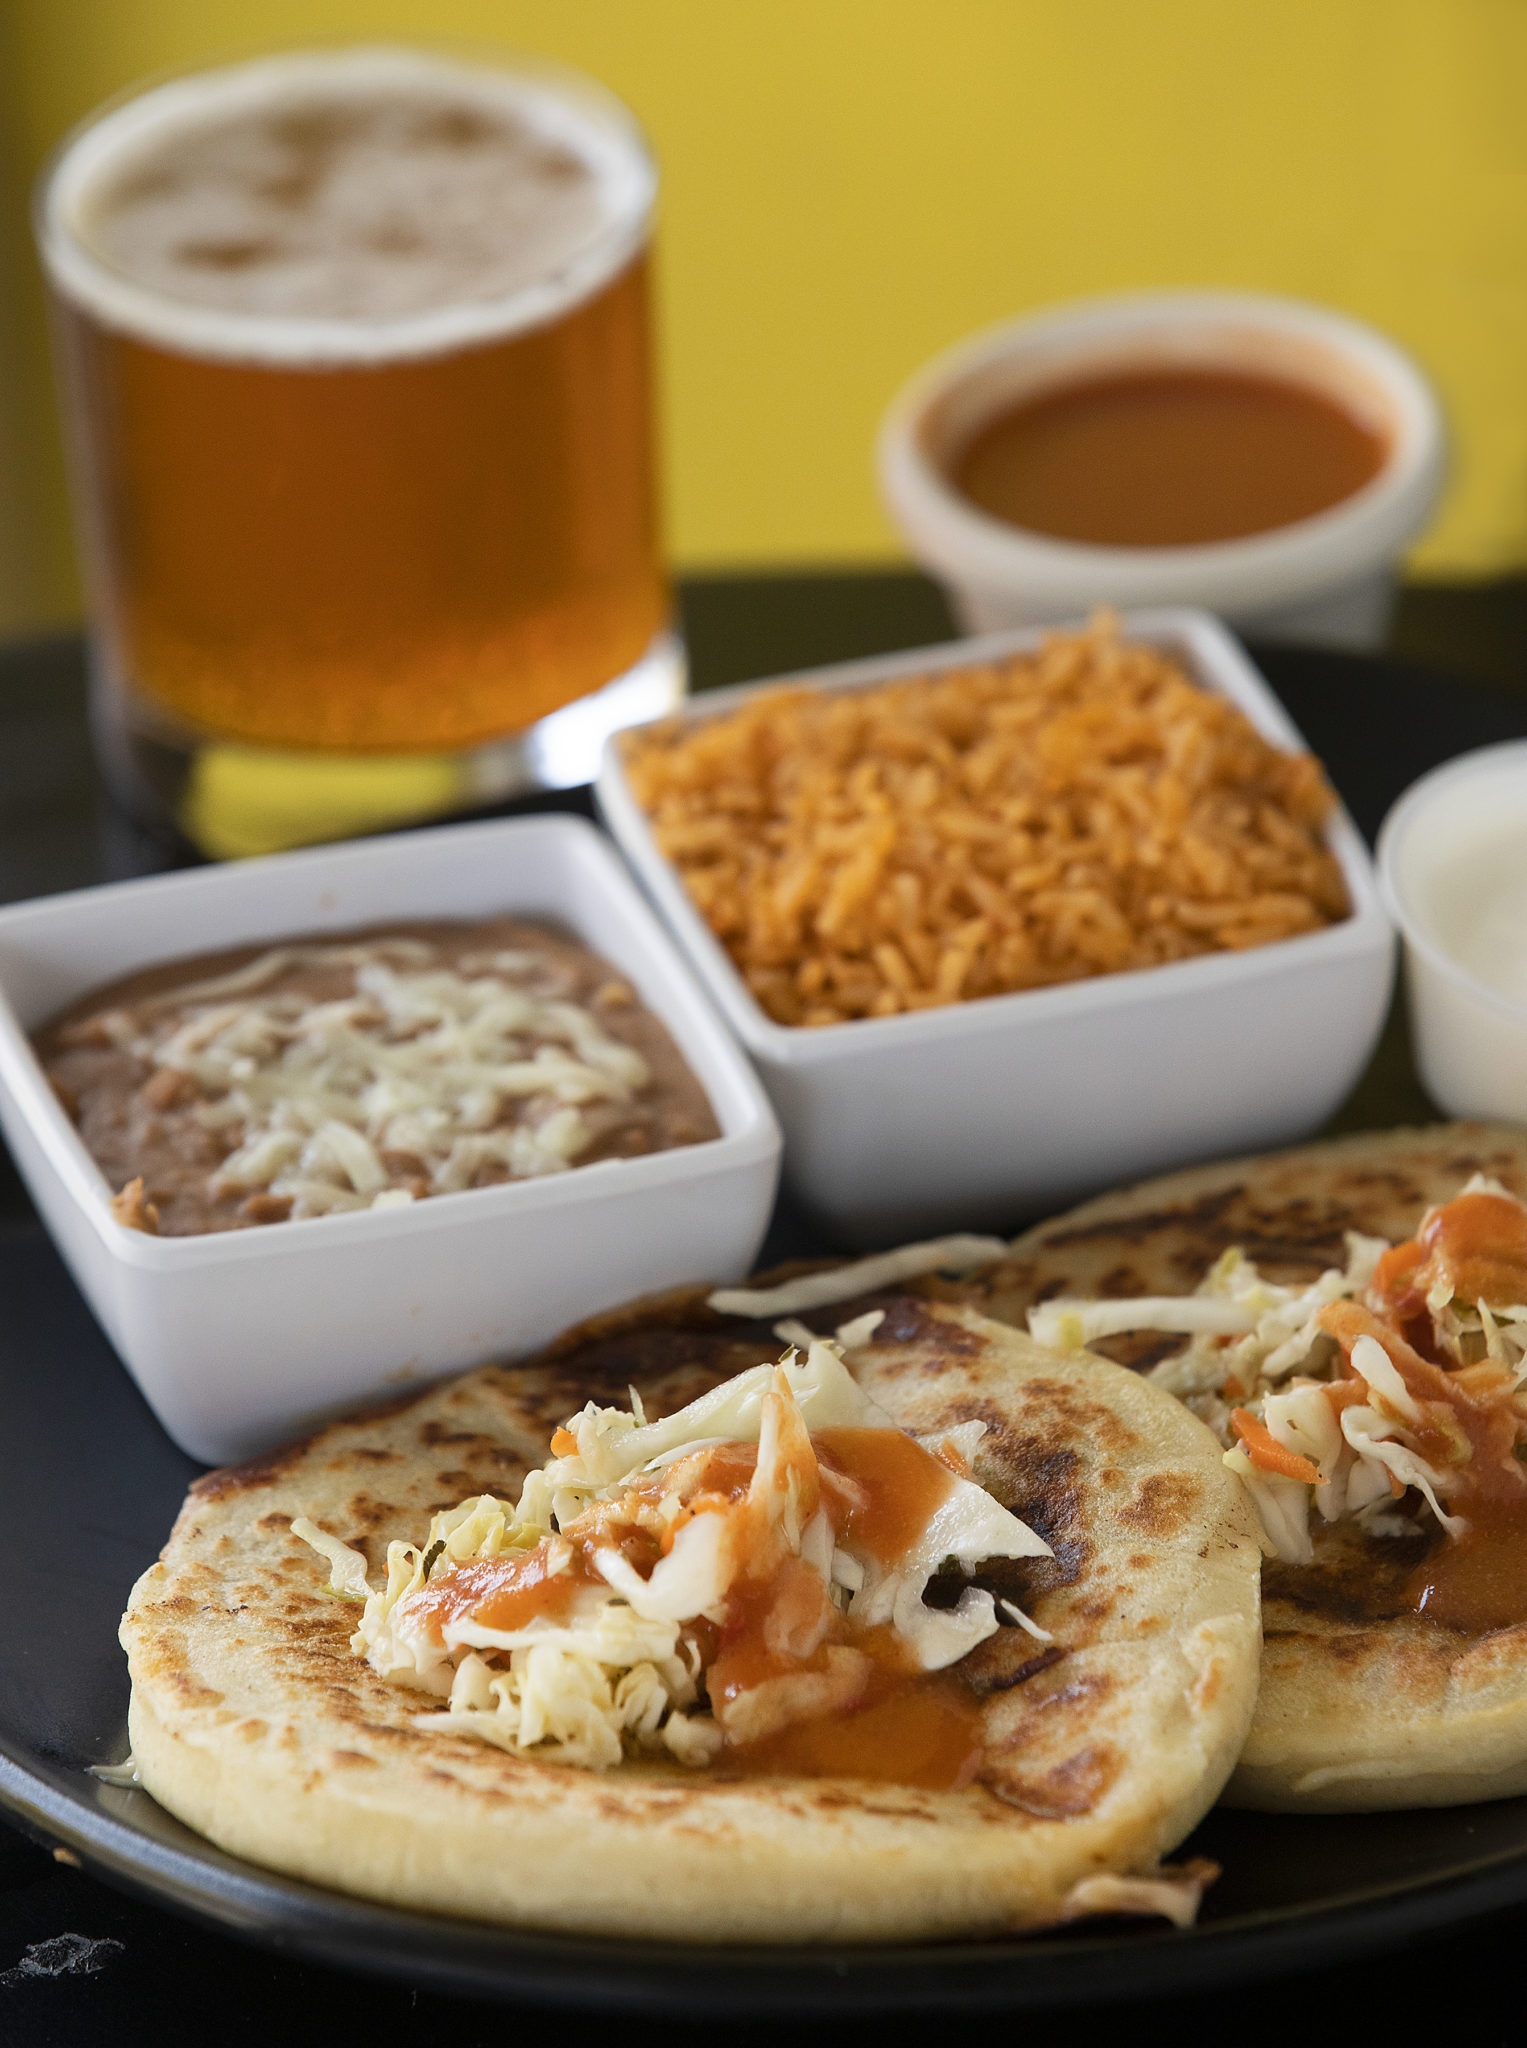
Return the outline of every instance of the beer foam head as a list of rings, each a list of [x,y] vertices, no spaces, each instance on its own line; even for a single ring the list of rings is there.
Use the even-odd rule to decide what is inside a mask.
[[[386,361],[500,339],[550,320],[595,292],[628,262],[646,234],[655,176],[637,130],[621,106],[581,79],[384,48],[318,52],[268,59],[161,85],[100,117],[67,144],[42,192],[39,236],[56,286],[103,322],[182,353],[297,364]]]

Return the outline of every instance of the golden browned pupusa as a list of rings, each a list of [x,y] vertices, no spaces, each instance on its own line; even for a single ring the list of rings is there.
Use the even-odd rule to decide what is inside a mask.
[[[1257,1715],[1227,1796],[1235,1803],[1281,1810],[1330,1811],[1450,1804],[1516,1794],[1527,1788],[1527,1612],[1514,1564],[1476,1615],[1464,1601],[1443,1618],[1418,1609],[1418,1589],[1437,1576],[1445,1539],[1423,1520],[1412,1534],[1373,1536],[1348,1521],[1327,1522],[1312,1516],[1313,1561],[1303,1564],[1269,1560],[1264,1573],[1264,1647]],[[1030,1307],[1056,1297],[1121,1298],[1191,1294],[1220,1254],[1238,1246],[1274,1282],[1306,1287],[1347,1260],[1346,1232],[1358,1232],[1403,1245],[1431,1205],[1452,1202],[1474,1175],[1483,1175],[1527,1201],[1527,1130],[1505,1125],[1459,1123],[1352,1135],[1268,1156],[1195,1168],[1097,1198],[1024,1234],[1007,1260],[965,1284],[990,1312],[1022,1324]],[[1146,1372],[1184,1347],[1184,1337],[1150,1330],[1099,1340],[1098,1350]]]
[[[363,1552],[375,1578],[392,1538],[413,1540],[431,1512],[485,1491],[512,1497],[560,1424],[586,1402],[623,1402],[634,1382],[648,1417],[667,1415],[745,1365],[778,1351],[679,1300],[652,1304],[573,1336],[541,1365],[484,1372],[197,1484],[163,1556],[136,1587],[123,1631],[133,1677],[132,1742],[150,1792],[232,1852],[393,1903],[537,1927],[723,1942],[875,1940],[1001,1932],[1126,1903],[1211,1802],[1234,1760],[1251,1712],[1257,1647],[1257,1556],[1246,1503],[1204,1428],[1167,1396],[1103,1361],[1065,1361],[966,1309],[890,1296],[874,1339],[846,1354],[854,1378],[900,1427],[921,1436],[978,1420],[987,1424],[971,1476],[1050,1541],[1055,1556],[1001,1568],[997,1584],[1047,1635],[1004,1625],[964,1661],[981,1722],[982,1760],[974,1781],[944,1791],[830,1768],[817,1774],[630,1760],[609,1771],[576,1770],[417,1725],[420,1696],[384,1679],[349,1648],[357,1610],[327,1593],[327,1565],[289,1531],[297,1515]]]

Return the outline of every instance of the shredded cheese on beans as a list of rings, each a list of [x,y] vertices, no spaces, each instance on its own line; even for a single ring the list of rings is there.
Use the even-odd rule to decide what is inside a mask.
[[[651,1077],[643,1056],[607,1033],[590,1010],[532,985],[543,964],[533,953],[500,951],[460,963],[469,971],[429,964],[431,948],[410,940],[387,940],[367,945],[277,947],[231,975],[172,992],[175,1008],[193,1013],[165,1033],[124,1019],[126,1049],[193,1082],[201,1098],[196,1115],[211,1131],[233,1135],[237,1145],[217,1170],[219,1183],[289,1198],[294,1217],[408,1203],[415,1194],[397,1183],[400,1161],[426,1194],[461,1192],[487,1177],[529,1178],[572,1166],[597,1135],[586,1112],[594,1103],[630,1103]],[[353,966],[354,994],[327,1002],[268,986],[290,965]]]

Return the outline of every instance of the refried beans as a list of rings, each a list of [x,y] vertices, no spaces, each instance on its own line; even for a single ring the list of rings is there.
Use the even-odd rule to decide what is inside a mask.
[[[155,966],[95,991],[43,1028],[34,1044],[52,1085],[116,1195],[112,1208],[123,1224],[172,1236],[218,1231],[425,1199],[700,1142],[720,1135],[709,1101],[669,1035],[616,970],[568,934],[531,922],[502,918],[472,923],[415,923],[267,943]]]

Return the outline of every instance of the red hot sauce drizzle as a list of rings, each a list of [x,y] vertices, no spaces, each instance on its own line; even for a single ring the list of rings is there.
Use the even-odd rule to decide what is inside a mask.
[[[904,1647],[889,1627],[854,1628],[828,1599],[820,1575],[791,1553],[759,1575],[744,1574],[733,1582],[722,1624],[700,1619],[686,1629],[701,1651],[710,1699],[720,1719],[741,1695],[777,1682],[815,1681],[820,1706],[752,1741],[728,1741],[720,1766],[753,1775],[848,1776],[929,1789],[952,1789],[972,1782],[983,1758],[980,1706],[970,1687],[953,1672],[910,1669]],[[433,1633],[467,1614],[487,1627],[509,1630],[566,1614],[583,1593],[607,1590],[592,1560],[595,1549],[614,1542],[644,1576],[691,1515],[734,1508],[746,1497],[758,1462],[756,1445],[729,1442],[707,1451],[679,1519],[662,1542],[647,1529],[602,1519],[597,1530],[548,1538],[533,1549],[449,1566],[409,1599]],[[953,1469],[901,1432],[887,1429],[828,1428],[812,1434],[821,1500],[836,1535],[890,1567],[912,1548],[956,1483]],[[666,1474],[635,1490],[660,1494]]]
[[[1405,1591],[1416,1611],[1446,1627],[1479,1635],[1527,1620],[1527,1489],[1518,1489],[1512,1496],[1480,1497],[1467,1504],[1467,1529],[1456,1538],[1445,1538],[1435,1553],[1412,1573]]]
[[[933,1790],[953,1790],[972,1783],[983,1762],[983,1729],[979,1706],[970,1688],[947,1672],[910,1675],[876,1663],[857,1705],[847,1714],[794,1723],[775,1734],[732,1751],[728,1759],[749,1775],[842,1776]]]
[[[931,1789],[952,1789],[972,1782],[983,1760],[983,1731],[979,1705],[970,1687],[952,1671],[924,1672],[909,1669],[905,1651],[890,1627],[853,1629],[835,1609],[821,1651],[841,1645],[858,1652],[863,1664],[851,1705],[795,1722],[730,1752],[728,1760],[751,1774],[854,1777]],[[953,1470],[899,1430],[829,1427],[813,1434],[823,1501],[838,1541],[848,1538],[889,1568],[915,1544],[955,1485]],[[709,1675],[711,1693],[758,1683],[770,1673],[767,1620],[779,1592],[765,1582],[752,1596],[747,1582],[735,1591],[720,1654]]]
[[[1373,1294],[1396,1319],[1408,1319],[1424,1312],[1428,1292],[1440,1281],[1446,1281],[1451,1295],[1475,1304],[1482,1301],[1496,1307],[1527,1303],[1527,1211],[1516,1200],[1486,1192],[1465,1193],[1428,1213],[1416,1238],[1391,1248],[1380,1260],[1373,1279]]]
[[[1459,1482],[1444,1503],[1466,1526],[1454,1537],[1443,1532],[1406,1584],[1413,1610],[1446,1627],[1478,1635],[1527,1621],[1527,1471],[1516,1451],[1524,1427],[1511,1392],[1512,1373],[1493,1360],[1457,1366],[1438,1358],[1426,1297],[1441,1283],[1452,1299],[1503,1307],[1527,1303],[1527,1212],[1513,1198],[1473,1191],[1429,1212],[1416,1237],[1385,1252],[1375,1272],[1370,1295],[1378,1314],[1352,1303],[1336,1303],[1321,1313],[1321,1323],[1349,1352],[1357,1336],[1367,1334],[1379,1340],[1421,1408],[1422,1422],[1404,1424],[1420,1455],[1437,1470],[1456,1473]]]
[[[591,1546],[563,1538],[548,1538],[531,1549],[461,1562],[435,1574],[427,1585],[408,1598],[412,1613],[426,1617],[426,1629],[437,1637],[447,1623],[466,1617],[488,1628],[506,1631],[521,1629],[538,1619],[562,1619],[581,1592],[609,1590],[592,1565]],[[656,1561],[657,1547],[644,1530],[621,1529],[623,1554],[639,1569]]]

